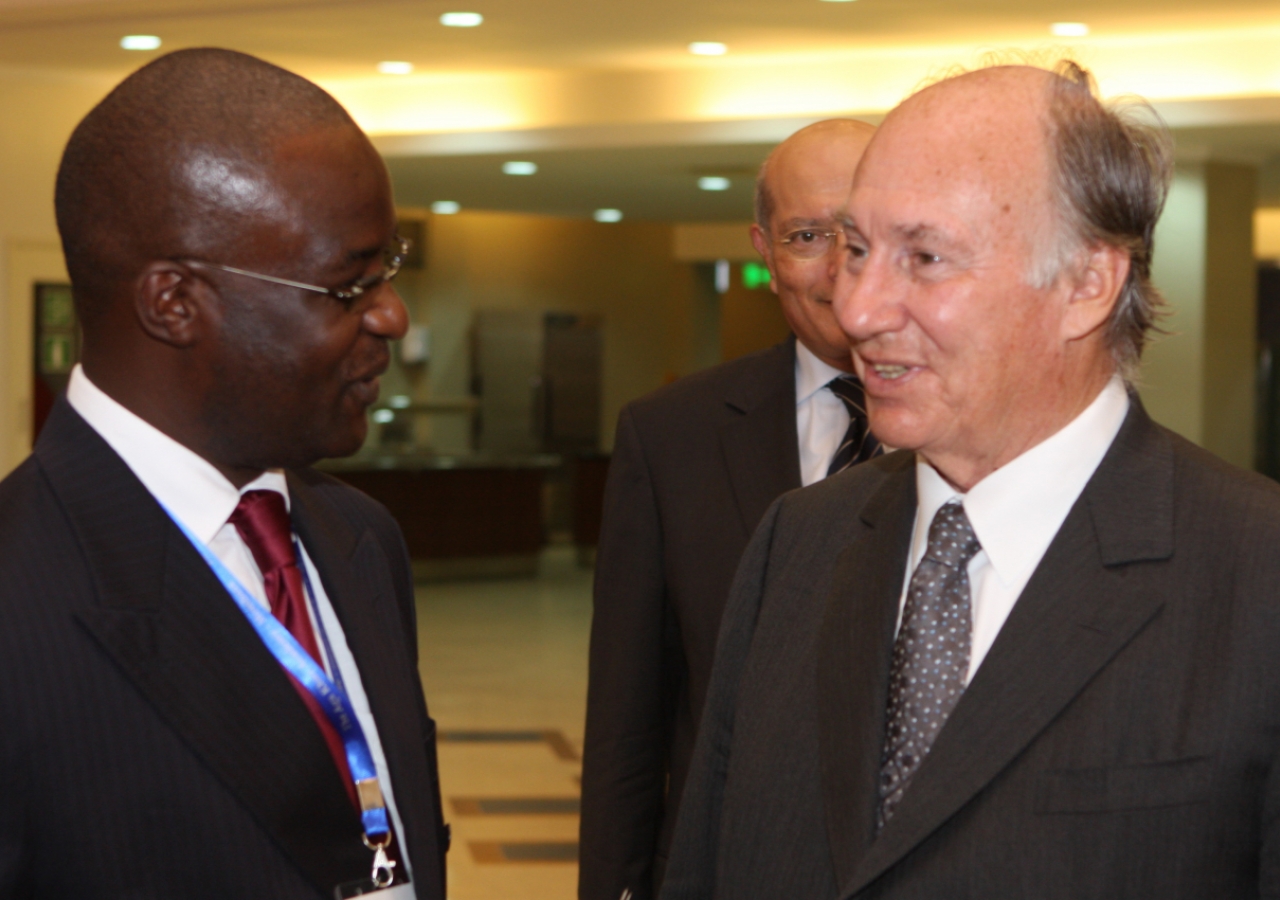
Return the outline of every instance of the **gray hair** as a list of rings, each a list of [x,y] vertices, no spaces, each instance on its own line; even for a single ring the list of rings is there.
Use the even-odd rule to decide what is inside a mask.
[[[1091,74],[1073,61],[1063,61],[1055,65],[1049,102],[1050,144],[1055,162],[1052,187],[1057,206],[1055,246],[1037,262],[1029,278],[1036,287],[1048,287],[1064,273],[1080,265],[1088,248],[1103,244],[1128,252],[1129,271],[1106,325],[1106,339],[1118,369],[1127,378],[1132,378],[1150,334],[1166,311],[1166,302],[1151,280],[1154,230],[1166,199],[1173,172],[1172,144],[1168,129],[1145,101],[1127,102],[1124,107],[1108,107],[1099,101]]]

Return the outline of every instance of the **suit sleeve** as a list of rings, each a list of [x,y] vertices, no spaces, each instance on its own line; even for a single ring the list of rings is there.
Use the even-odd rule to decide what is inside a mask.
[[[747,663],[766,586],[768,566],[777,518],[785,497],[774,502],[759,525],[739,565],[721,625],[715,659],[690,770],[677,820],[660,900],[709,900],[714,896],[721,815],[730,760],[739,685]]]
[[[667,737],[672,716],[664,642],[666,600],[664,586],[661,523],[648,463],[631,411],[625,408],[619,421],[606,489],[596,567],[582,789],[579,900],[617,900],[627,888],[637,900],[651,897],[652,867],[665,792]]]

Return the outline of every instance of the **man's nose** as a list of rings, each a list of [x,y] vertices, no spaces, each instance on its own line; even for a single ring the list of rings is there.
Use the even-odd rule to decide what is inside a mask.
[[[833,307],[839,325],[851,342],[856,343],[870,339],[883,332],[896,330],[900,326],[901,312],[895,300],[893,280],[883,263],[869,255],[855,270],[846,264],[837,267],[833,297]]]
[[[364,312],[364,325],[367,331],[389,340],[397,340],[403,337],[409,325],[409,318],[404,302],[391,282],[387,282],[375,289],[374,302]]]

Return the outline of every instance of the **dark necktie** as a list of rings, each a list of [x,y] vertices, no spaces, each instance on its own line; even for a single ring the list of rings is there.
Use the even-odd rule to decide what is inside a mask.
[[[253,556],[263,576],[265,592],[273,614],[317,663],[322,663],[308,609],[302,577],[295,554],[290,520],[282,494],[272,490],[252,490],[244,493],[230,519]],[[324,713],[315,697],[290,675],[290,679],[319,727],[353,803],[359,806],[341,738]]]
[[[827,386],[846,405],[850,418],[848,429],[828,468],[828,477],[844,470],[855,464],[863,462],[882,452],[882,448],[877,439],[869,432],[863,385],[855,375],[845,375],[833,379]]]
[[[878,833],[893,814],[908,785],[965,689],[971,649],[971,599],[967,564],[981,548],[961,504],[954,501],[940,508],[931,525],[925,554],[912,576],[891,661],[886,737],[882,758],[876,826]]]

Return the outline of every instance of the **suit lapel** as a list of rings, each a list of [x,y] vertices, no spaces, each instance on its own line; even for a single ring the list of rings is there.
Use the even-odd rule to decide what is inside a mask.
[[[883,735],[891,649],[915,509],[914,454],[903,454],[867,465],[896,465],[896,470],[866,503],[859,517],[867,530],[839,556],[831,582],[836,586],[827,602],[819,644],[817,669],[820,759],[829,839],[838,881],[843,883],[852,876],[855,863],[872,843],[877,784]]]
[[[1164,599],[1124,578],[1123,564],[1168,558],[1173,552],[1173,459],[1171,442],[1151,422],[1134,397],[1130,413],[1115,442],[1067,518],[909,788],[893,819],[855,867],[841,896],[855,895],[908,853],[994,779],[1033,741],[1091,680],[1157,613]]]
[[[795,341],[793,337],[771,351],[767,364],[759,367],[726,392],[725,402],[731,419],[720,426],[721,444],[744,529],[750,536],[771,504],[778,496],[801,485],[796,422],[795,386]]]
[[[134,686],[312,882],[325,893],[367,864],[368,853],[361,847],[359,823],[315,724],[282,670],[207,565],[119,457],[61,400],[43,432],[35,453],[77,536],[98,589],[97,603],[79,610],[76,617]]]
[[[375,722],[396,795],[402,798],[429,798],[438,791],[428,758],[430,735],[424,732],[424,703],[415,660],[411,654],[390,574],[390,562],[371,529],[356,530],[323,499],[319,490],[291,473],[289,479],[293,525],[318,571],[356,664]],[[422,819],[419,812],[432,806],[417,799],[396,804],[406,831],[416,881],[429,885],[439,879],[435,871],[437,848],[431,840],[437,823]]]

